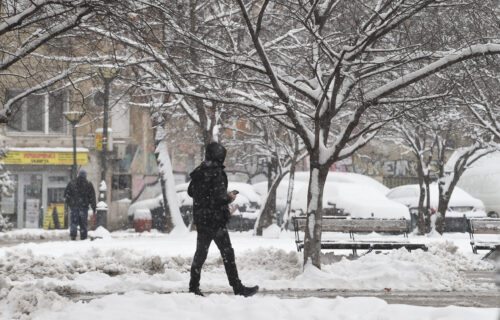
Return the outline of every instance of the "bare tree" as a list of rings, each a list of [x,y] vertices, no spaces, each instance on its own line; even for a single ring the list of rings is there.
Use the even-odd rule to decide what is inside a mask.
[[[435,115],[436,110],[432,108],[419,108],[413,110],[394,123],[395,135],[401,139],[401,143],[397,143],[408,148],[416,161],[419,189],[419,195],[417,221],[417,226],[419,234],[424,234],[429,230],[431,210],[430,205],[430,188],[431,176],[435,173],[432,164],[435,159],[436,141],[436,136],[439,132],[441,124],[431,120],[440,119]]]
[[[274,217],[278,214],[276,205],[278,188],[283,179],[288,175],[290,176],[289,183],[289,190],[283,213],[284,218],[288,221],[291,201],[291,192],[293,192],[294,174],[297,161],[304,158],[307,154],[303,149],[301,150],[295,134],[289,130],[282,127],[277,127],[268,118],[261,131],[265,134],[261,142],[261,148],[268,156],[267,164],[271,167],[268,173],[268,191],[255,226],[256,234],[260,236],[264,228],[269,227],[272,223]],[[288,215],[284,215],[288,212]]]
[[[172,25],[172,29],[184,36],[198,50],[221,62],[237,67],[240,79],[245,79],[245,86],[254,86],[266,93],[256,96],[235,86],[231,92],[221,97],[211,92],[202,92],[186,87],[171,87],[169,92],[216,101],[239,104],[267,114],[283,125],[295,131],[302,139],[310,155],[310,185],[308,195],[308,224],[305,234],[304,262],[320,267],[320,259],[322,195],[327,172],[332,164],[349,156],[369,142],[383,126],[402,111],[395,108],[382,108],[385,112],[376,117],[369,116],[381,106],[404,101],[420,101],[428,97],[414,96],[404,90],[415,83],[453,64],[479,56],[500,53],[500,44],[486,41],[462,48],[466,40],[441,38],[432,45],[421,41],[410,28],[427,17],[441,13],[452,15],[465,6],[451,0],[447,7],[440,1],[336,1],[330,0],[309,2],[295,1],[277,2],[265,1],[257,2],[238,0],[239,11],[229,19],[221,19],[220,28],[228,34],[226,43],[211,41]],[[242,20],[248,34],[243,36],[244,45],[233,45],[242,37],[237,26]],[[446,33],[446,28],[435,26],[432,36]],[[227,5],[224,12],[234,12],[234,7]],[[473,4],[468,9],[473,11]]]
[[[111,13],[120,2],[112,0],[108,1],[86,0],[40,0],[22,1],[8,0],[2,2],[0,13],[0,80],[2,88],[25,88],[16,95],[3,100],[3,108],[0,113],[0,123],[7,123],[18,105],[18,101],[30,95],[54,86],[63,80],[72,83],[76,79],[71,79],[72,75],[81,73],[80,67],[91,62],[92,58],[88,51],[82,50],[83,46],[75,45],[79,42],[90,42],[81,31],[77,30],[79,25],[86,22],[96,23]],[[74,54],[73,50],[78,51],[80,55],[89,54],[84,58],[69,60]]]
[[[498,75],[500,71],[500,59],[496,56],[491,57],[486,57],[479,61],[473,61],[466,63],[462,63],[463,68],[461,73],[463,76],[463,81],[458,82],[458,92],[459,102],[465,105],[473,116],[478,126],[488,131],[495,136],[497,142],[500,142],[500,96],[497,94],[500,89],[500,79]]]
[[[450,66],[472,58],[500,53],[499,34],[494,15],[487,13],[495,1],[464,3],[460,1],[416,0],[345,1],[335,0],[299,1],[235,1],[179,1],[177,6],[171,6],[165,1],[143,0],[129,4],[134,11],[133,19],[127,19],[130,15],[121,15],[120,19],[130,27],[126,32],[110,32],[88,25],[87,30],[109,37],[153,59],[153,64],[142,63],[137,66],[150,78],[144,85],[155,91],[184,97],[186,114],[199,122],[201,113],[194,112],[193,106],[220,105],[250,108],[254,114],[266,115],[300,136],[310,156],[310,184],[308,194],[307,226],[305,236],[304,262],[320,267],[320,254],[323,191],[327,173],[332,164],[350,156],[369,142],[385,124],[402,115],[401,103],[423,101],[431,98],[409,89],[416,83]],[[456,18],[465,13],[466,19]]]
[[[451,158],[447,158],[447,139],[442,137],[438,139],[438,157],[439,171],[438,180],[439,198],[435,228],[442,235],[445,229],[445,221],[446,213],[449,208],[449,202],[454,189],[465,170],[482,157],[496,150],[494,147],[483,141],[481,137],[476,137],[480,139],[473,139],[470,145],[457,149]]]

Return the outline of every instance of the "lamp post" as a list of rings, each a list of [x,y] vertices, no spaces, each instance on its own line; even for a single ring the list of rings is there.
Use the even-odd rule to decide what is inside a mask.
[[[70,122],[72,126],[73,148],[73,162],[71,174],[71,179],[75,179],[76,177],[77,165],[76,138],[76,126],[79,122],[84,116],[86,112],[78,111],[68,111],[63,113],[66,119]]]
[[[104,87],[105,91],[104,94],[103,117],[103,132],[101,156],[101,181],[99,187],[99,201],[97,206],[96,219],[95,218],[96,227],[100,226],[107,227],[107,215],[108,207],[106,203],[106,195],[107,191],[106,180],[107,163],[108,135],[108,114],[109,102],[110,84],[115,78],[117,74],[117,69],[112,67],[100,67],[98,69],[100,76],[104,83]]]

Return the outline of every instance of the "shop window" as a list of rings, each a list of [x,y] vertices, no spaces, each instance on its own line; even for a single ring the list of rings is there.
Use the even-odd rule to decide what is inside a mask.
[[[63,112],[67,109],[68,99],[68,91],[58,91],[49,93],[31,94],[24,98],[18,101],[12,105],[13,115],[7,125],[8,132],[28,132],[50,134],[66,132]],[[19,89],[8,89],[6,93],[6,99],[8,100],[23,92]]]
[[[47,196],[48,204],[62,203],[66,202],[64,200],[64,196],[65,188],[48,188],[47,191]]]
[[[131,199],[131,175],[125,174],[121,174],[119,175],[113,175],[112,178],[112,201],[116,201],[122,199]]]

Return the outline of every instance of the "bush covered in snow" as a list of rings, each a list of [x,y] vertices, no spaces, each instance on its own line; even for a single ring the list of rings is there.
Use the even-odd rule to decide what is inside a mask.
[[[13,226],[11,222],[10,224],[6,218],[4,218],[0,213],[0,232],[4,232],[12,229]]]

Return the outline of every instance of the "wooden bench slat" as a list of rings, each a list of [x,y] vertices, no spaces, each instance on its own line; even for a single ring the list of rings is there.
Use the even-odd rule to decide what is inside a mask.
[[[340,250],[344,249],[349,250],[355,249],[366,250],[388,250],[404,248],[408,250],[412,250],[421,249],[425,251],[427,250],[427,246],[423,244],[417,243],[395,243],[373,242],[321,242],[321,249],[336,249]],[[299,247],[303,248],[303,243],[299,243]]]
[[[474,234],[500,234],[500,218],[472,218],[468,219],[469,231],[471,242],[472,251],[477,254],[477,250],[488,250],[490,251],[482,258],[485,259],[495,251],[500,249],[500,238],[496,241],[478,241],[474,239]]]
[[[409,221],[402,219],[350,219],[335,217],[323,217],[322,232],[350,232],[353,239],[349,241],[328,240],[323,239],[321,242],[321,249],[350,249],[355,253],[357,249],[364,250],[389,250],[403,248],[410,250],[420,249],[427,250],[427,245],[419,243],[411,243],[407,241],[403,241],[365,240],[354,240],[353,233],[358,232],[390,232],[407,233],[409,228]],[[300,240],[298,231],[305,231],[307,221],[306,217],[294,217],[294,226],[296,234],[296,244],[299,251],[304,247],[303,241]]]
[[[487,218],[485,219],[478,218],[474,219],[469,219],[469,223],[472,233],[493,234],[500,233],[500,218]]]
[[[409,226],[408,221],[403,219],[394,220],[368,219],[351,219],[323,218],[322,225],[322,231],[331,232],[399,232],[401,233],[408,232]],[[306,227],[306,219],[301,217],[300,218],[296,218],[299,230],[304,231]]]

